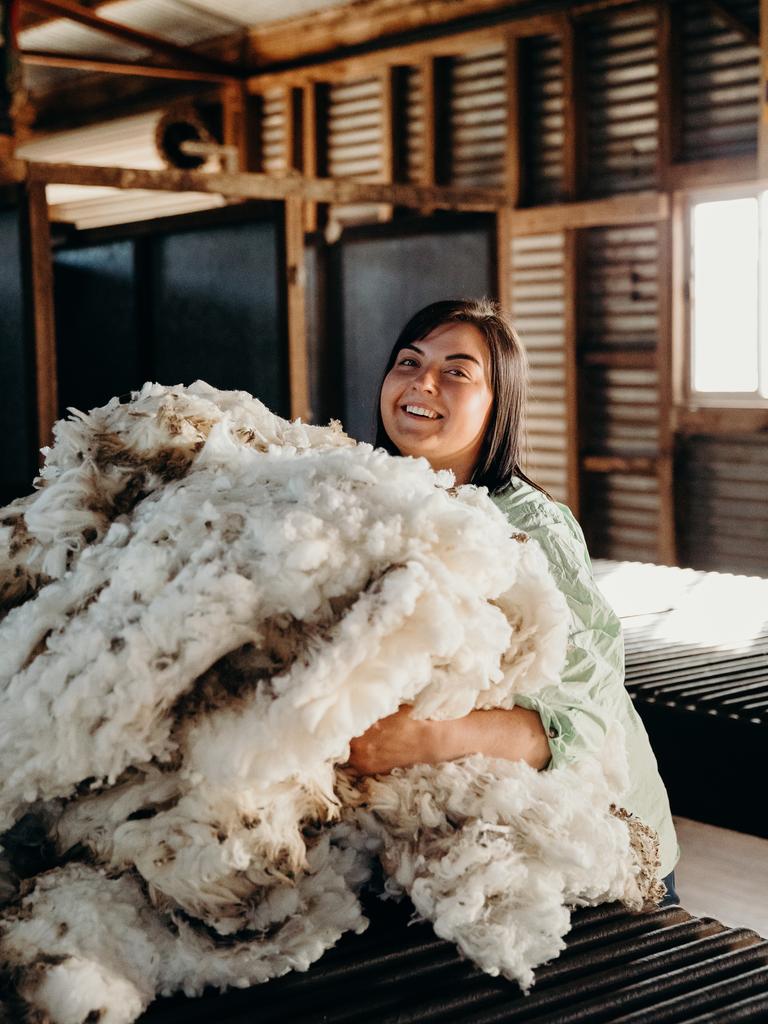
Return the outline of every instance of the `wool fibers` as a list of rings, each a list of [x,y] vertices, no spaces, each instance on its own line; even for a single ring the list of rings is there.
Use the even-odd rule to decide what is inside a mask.
[[[617,899],[636,910],[660,896],[656,835],[619,809],[627,775],[622,736],[608,734],[602,756],[541,773],[518,763],[475,757],[360,779],[345,769],[351,739],[407,703],[418,718],[456,718],[478,708],[504,708],[556,681],[564,659],[570,616],[536,543],[514,532],[482,488],[455,486],[450,472],[434,473],[425,460],[395,457],[346,437],[337,423],[323,428],[282,420],[244,392],[221,392],[199,382],[189,387],[148,384],[129,398],[59,422],[33,494],[0,510],[0,962],[20,998],[58,1024],[79,1024],[98,1012],[105,1024],[132,1022],[158,993],[253,984],[311,964],[346,931],[366,928],[357,895],[380,856],[389,896],[409,895],[417,912],[487,971],[531,987],[535,967],[559,953],[575,906]]]

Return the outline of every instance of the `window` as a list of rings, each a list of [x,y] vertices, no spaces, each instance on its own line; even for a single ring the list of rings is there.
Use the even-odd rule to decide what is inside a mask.
[[[692,397],[709,403],[748,404],[768,401],[768,191],[754,192],[733,197],[693,201],[690,211],[690,327],[691,349],[689,385]]]

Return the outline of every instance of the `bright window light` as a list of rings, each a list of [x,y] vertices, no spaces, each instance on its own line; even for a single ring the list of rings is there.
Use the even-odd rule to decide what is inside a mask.
[[[766,356],[766,323],[768,316],[768,191],[758,195],[728,200],[699,202],[692,207],[692,387],[695,392],[746,397],[768,397],[768,360]]]

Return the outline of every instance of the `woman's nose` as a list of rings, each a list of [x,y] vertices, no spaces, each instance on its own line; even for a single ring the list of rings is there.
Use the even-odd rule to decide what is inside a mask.
[[[421,390],[430,393],[434,393],[436,390],[436,383],[434,374],[431,370],[425,369],[419,377],[416,382],[420,389]]]

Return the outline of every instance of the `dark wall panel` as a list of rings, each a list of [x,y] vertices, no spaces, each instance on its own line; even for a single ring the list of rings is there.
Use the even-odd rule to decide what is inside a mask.
[[[166,384],[190,383],[199,378],[216,387],[244,389],[264,401],[273,411],[285,415],[288,411],[285,365],[285,353],[278,274],[278,229],[274,223],[261,221],[229,226],[208,227],[160,236],[155,243],[152,287],[154,371],[157,379]]]
[[[117,241],[112,243],[59,251],[54,256],[55,293],[60,415],[70,406],[84,410],[105,404],[111,397],[141,387],[147,371],[140,358],[135,287],[134,241]]]
[[[492,253],[492,229],[489,223],[476,226],[409,236],[355,239],[342,243],[340,268],[345,371],[344,378],[344,427],[350,435],[360,440],[372,441],[374,437],[375,400],[386,359],[397,336],[411,315],[430,302],[455,297],[475,298],[495,293]]]
[[[23,206],[0,208],[0,380],[2,384],[3,399],[0,403],[0,434],[4,440],[0,448],[0,502],[4,503],[31,490],[31,481],[35,471],[34,457],[35,445],[31,384],[32,380],[24,289],[25,276],[21,221]]]

